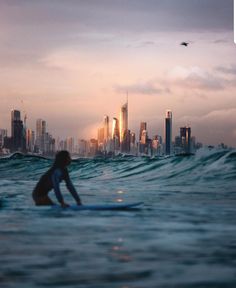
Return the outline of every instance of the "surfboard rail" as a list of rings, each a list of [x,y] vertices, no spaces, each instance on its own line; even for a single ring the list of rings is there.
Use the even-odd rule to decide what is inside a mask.
[[[145,203],[141,202],[135,202],[133,203],[120,203],[102,204],[89,204],[79,205],[73,204],[66,208],[63,208],[59,205],[53,205],[52,208],[55,209],[76,210],[74,211],[89,210],[123,210],[136,209],[141,208],[141,206]]]

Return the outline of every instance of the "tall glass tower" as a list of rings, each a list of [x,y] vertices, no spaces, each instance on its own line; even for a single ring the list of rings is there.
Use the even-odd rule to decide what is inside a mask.
[[[107,141],[109,137],[109,118],[106,114],[104,117],[104,140]]]
[[[115,139],[115,137],[119,139],[119,122],[117,118],[113,118],[112,131],[112,139]]]
[[[124,141],[124,137],[125,133],[128,129],[128,102],[127,102],[123,105],[122,106],[120,112],[120,141],[122,142]]]
[[[46,121],[45,121],[41,119],[37,119],[36,122],[36,144],[40,152],[44,152],[45,148],[46,138]]]
[[[165,123],[165,153],[168,155],[172,154],[171,153],[172,139],[172,112],[171,110],[167,110],[166,112]]]
[[[141,140],[143,130],[147,130],[147,123],[145,122],[141,122],[140,125],[139,138],[140,142]]]
[[[181,143],[185,153],[191,153],[191,127],[181,127],[180,130],[180,135]]]
[[[14,137],[14,121],[20,121],[21,119],[20,111],[16,110],[12,110],[11,113],[11,135],[13,139]]]
[[[16,110],[12,110],[11,113],[11,129],[12,143],[12,147],[13,151],[17,151],[18,150],[22,151],[25,150],[25,143],[24,139],[25,139],[24,135],[24,131],[23,122],[21,119],[20,111]]]

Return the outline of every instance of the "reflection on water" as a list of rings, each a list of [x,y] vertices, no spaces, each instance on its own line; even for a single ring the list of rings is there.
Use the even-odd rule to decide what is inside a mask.
[[[176,157],[165,159],[135,159],[91,160],[75,160],[71,167],[72,178],[85,203],[144,202],[145,206],[141,210],[123,211],[67,211],[33,206],[30,193],[42,172],[51,164],[49,160],[34,159],[26,164],[24,158],[0,161],[0,288],[72,287],[101,288],[132,288],[161,287],[166,288],[181,287],[236,287],[235,261],[236,257],[236,214],[235,210],[236,200],[236,160],[234,151],[223,150],[210,152],[204,151],[193,157]],[[63,186],[63,192],[67,201],[73,201]]]

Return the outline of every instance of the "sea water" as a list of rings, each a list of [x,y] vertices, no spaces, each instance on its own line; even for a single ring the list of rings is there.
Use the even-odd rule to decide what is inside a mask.
[[[201,149],[193,156],[184,157],[176,156],[153,159],[127,156],[122,156],[111,159],[75,159],[69,169],[72,180],[81,197],[83,203],[90,204],[144,202],[142,209],[127,211],[81,211],[57,210],[47,207],[35,207],[30,195],[39,178],[52,164],[52,160],[22,156],[0,159],[0,288],[63,287],[91,287],[98,288],[115,287],[119,288],[174,287],[236,287],[236,150]],[[67,202],[73,204],[73,199],[62,183],[61,188]],[[49,195],[56,201],[53,191]]]

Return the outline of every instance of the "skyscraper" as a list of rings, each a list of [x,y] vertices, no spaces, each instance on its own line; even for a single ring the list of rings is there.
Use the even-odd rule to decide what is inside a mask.
[[[16,150],[24,151],[25,149],[25,139],[23,123],[20,116],[20,111],[16,110],[12,110],[11,113],[11,131],[12,147],[13,151],[18,151]]]
[[[103,146],[104,142],[104,137],[105,139],[104,135],[104,131],[105,133],[104,128],[104,127],[100,128],[98,130],[98,144],[99,146]]]
[[[147,123],[145,122],[141,122],[140,125],[139,138],[140,142],[141,140],[143,130],[147,130]]]
[[[135,134],[133,131],[130,136],[130,142],[132,146],[135,146],[135,141],[136,139]]]
[[[123,105],[122,106],[120,112],[120,141],[121,151],[123,152],[127,152],[129,151],[130,143],[130,132],[128,129],[128,102],[127,102]]]
[[[20,111],[16,110],[12,110],[11,113],[11,135],[13,139],[14,137],[14,131],[15,133],[14,128],[14,121],[20,121],[21,119]]]
[[[74,138],[72,137],[67,137],[66,142],[66,150],[70,151],[68,152],[72,154],[73,154],[75,149],[74,148]]]
[[[0,129],[0,149],[3,148],[4,144],[4,138],[7,137],[7,130],[5,129]]]
[[[39,139],[42,135],[42,119],[37,119],[36,122],[36,141],[38,145],[38,141]]]
[[[98,141],[95,139],[90,139],[89,144],[89,156],[95,156],[97,154],[98,148]]]
[[[140,137],[139,146],[139,152],[141,153],[145,153],[147,152],[148,136],[147,130],[142,130],[141,139]]]
[[[41,153],[45,151],[46,135],[46,121],[45,121],[41,119],[37,119],[36,122],[36,143],[37,147]]]
[[[109,118],[106,114],[104,117],[104,140],[107,141],[109,137]]]
[[[34,152],[35,139],[35,135],[34,131],[33,131],[30,129],[26,129],[26,147],[27,151],[32,152]]]
[[[88,142],[86,140],[82,139],[80,140],[78,140],[78,154],[81,156],[86,156],[88,148],[89,148]]]
[[[191,128],[189,127],[181,127],[180,130],[180,136],[183,149],[185,153],[191,153]]]
[[[140,142],[142,143],[140,144],[145,144],[143,145],[147,144],[148,136],[147,130],[143,130],[142,133]]]
[[[121,152],[130,152],[130,144],[131,134],[129,129],[126,129],[124,132],[124,138],[122,143],[121,141]]]
[[[112,129],[112,139],[118,138],[117,139],[121,138],[120,137],[119,130],[119,122],[117,118],[113,118]]]
[[[171,154],[172,138],[172,112],[171,110],[167,110],[166,112],[165,123],[165,152],[168,156],[169,155]]]
[[[112,127],[112,139],[114,146],[113,144],[114,148],[114,151],[117,151],[119,149],[120,145],[120,139],[119,126],[119,122],[117,118],[113,118]]]
[[[120,141],[123,142],[124,138],[125,131],[128,130],[128,104],[127,102],[123,105],[122,106],[120,112]]]
[[[133,131],[130,135],[130,152],[134,155],[138,154],[137,153],[136,140],[136,136],[134,132]]]

